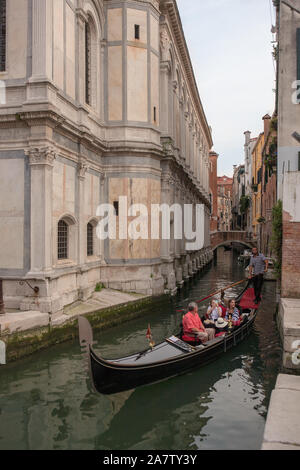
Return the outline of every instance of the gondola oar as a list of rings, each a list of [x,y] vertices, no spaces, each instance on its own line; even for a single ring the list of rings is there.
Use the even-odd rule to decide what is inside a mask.
[[[249,280],[250,279],[244,279],[240,281],[219,290],[200,300],[196,301],[196,303],[201,303],[208,299],[217,295],[220,293],[224,292],[230,288],[232,288],[245,282]],[[182,312],[185,310],[177,310],[177,312]]]

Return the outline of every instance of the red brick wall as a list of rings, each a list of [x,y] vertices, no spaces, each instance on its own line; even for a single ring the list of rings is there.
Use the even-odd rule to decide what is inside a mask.
[[[282,271],[282,284],[281,289],[282,291],[281,296],[284,298],[300,298],[300,222],[290,222],[285,213],[283,219],[283,248]]]

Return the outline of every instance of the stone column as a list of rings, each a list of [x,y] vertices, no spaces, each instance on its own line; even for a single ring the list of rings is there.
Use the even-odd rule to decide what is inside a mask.
[[[193,138],[193,127],[191,122],[189,125],[189,146],[190,152],[189,150],[190,156],[190,172],[193,173],[194,165],[194,155]]]
[[[1,278],[0,281],[0,315],[5,315],[5,308],[3,298],[3,282]]]
[[[162,204],[170,204],[170,182],[169,177],[166,173],[162,178],[161,185],[161,200]],[[161,243],[161,254],[162,258],[166,260],[166,259],[169,260],[170,256],[170,240],[163,240],[162,238]]]
[[[186,112],[185,115],[185,150],[186,164],[188,168],[190,165],[190,158],[189,133],[189,123],[188,121],[189,117],[189,113]]]
[[[85,264],[87,252],[87,226],[86,221],[84,216],[85,200],[85,185],[86,173],[88,166],[86,161],[83,157],[78,164],[77,172],[78,182],[78,202],[79,200],[78,217],[79,224],[78,231],[78,261],[80,265]]]
[[[177,119],[179,118],[178,111],[178,106],[177,91],[178,85],[176,80],[174,80],[172,84],[173,86],[173,131],[174,145],[177,149],[179,146],[179,141],[178,130]]]
[[[29,158],[29,163],[31,167],[31,274],[36,273],[44,273],[52,270],[52,208],[53,172],[53,168],[56,157],[56,150],[51,146],[44,146],[46,147],[30,148],[26,153]]]
[[[163,135],[168,135],[169,127],[169,104],[168,100],[169,94],[169,81],[170,65],[169,61],[164,61],[166,62],[161,62],[160,68],[161,82],[160,105],[160,124],[161,130]]]
[[[185,129],[184,110],[184,104],[182,98],[180,101],[180,111],[179,109],[180,115],[180,130],[181,134],[180,143],[180,151],[181,157],[184,161],[185,159]]]
[[[78,103],[85,103],[85,25],[88,20],[86,13],[80,8],[76,9],[77,31],[77,42],[76,46],[77,52],[77,88],[76,92]]]
[[[52,79],[52,16],[53,3],[52,0],[33,0],[32,7],[32,76],[30,81],[38,81],[48,79]]]

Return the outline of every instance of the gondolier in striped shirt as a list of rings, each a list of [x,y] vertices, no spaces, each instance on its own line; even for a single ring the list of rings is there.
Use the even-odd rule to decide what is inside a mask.
[[[252,248],[252,256],[250,261],[249,272],[250,276],[248,277],[253,280],[255,296],[254,302],[257,304],[261,301],[261,293],[263,285],[264,279],[264,273],[267,273],[268,269],[268,261],[264,255],[258,251],[258,247]]]

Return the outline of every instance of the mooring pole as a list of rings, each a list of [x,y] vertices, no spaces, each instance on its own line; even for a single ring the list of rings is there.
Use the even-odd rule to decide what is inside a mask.
[[[3,282],[1,278],[0,281],[0,315],[5,315],[5,311],[3,297]]]

